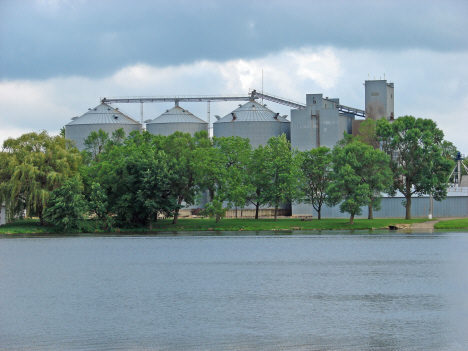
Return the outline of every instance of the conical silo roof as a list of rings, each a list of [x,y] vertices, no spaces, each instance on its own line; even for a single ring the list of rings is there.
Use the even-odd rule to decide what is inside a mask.
[[[184,109],[177,105],[172,108],[172,109],[168,110],[148,123],[146,124],[156,124],[179,123],[201,123],[205,124],[208,123],[197,117],[187,110]]]
[[[291,123],[287,119],[283,117],[264,106],[253,100],[250,101],[239,107],[214,123],[247,122],[278,122]]]
[[[80,117],[74,117],[72,121],[67,124],[67,126],[74,125],[87,125],[100,124],[98,125],[107,124],[120,124],[124,125],[135,124],[140,124],[140,123],[129,117],[124,114],[118,110],[104,103],[102,103],[96,107],[91,109]]]

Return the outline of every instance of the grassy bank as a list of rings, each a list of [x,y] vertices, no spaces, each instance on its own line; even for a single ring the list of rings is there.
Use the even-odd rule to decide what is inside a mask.
[[[468,218],[465,218],[461,219],[456,219],[437,222],[434,227],[437,229],[467,229],[468,227]]]
[[[314,219],[310,221],[301,221],[301,219],[289,218],[282,218],[275,222],[273,219],[222,219],[219,223],[215,223],[215,219],[203,219],[179,219],[178,224],[172,225],[172,219],[162,220],[153,223],[153,228],[151,232],[195,231],[266,231],[285,230],[289,231],[294,230],[358,230],[386,228],[390,225],[406,223],[408,224],[424,222],[428,219],[414,219],[410,220],[400,219],[376,219],[372,220],[364,219],[355,219],[355,223],[351,226],[348,219],[324,219],[320,220]],[[49,226],[42,226],[38,225],[38,220],[27,219],[0,227],[0,234],[58,233],[57,227]],[[120,232],[150,232],[145,228],[134,228],[132,229],[116,229]]]

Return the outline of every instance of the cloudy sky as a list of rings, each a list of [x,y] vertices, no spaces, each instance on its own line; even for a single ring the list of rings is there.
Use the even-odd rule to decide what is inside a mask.
[[[284,1],[220,1],[200,0],[182,1],[30,0],[0,0],[0,144],[8,137],[16,137],[26,132],[46,130],[55,134],[74,117],[99,104],[101,97],[247,94],[249,88],[262,89],[262,69],[264,92],[305,103],[306,93],[321,93],[329,97],[339,97],[342,104],[364,109],[364,80],[386,78],[395,84],[395,116],[409,115],[433,119],[444,132],[447,140],[451,141],[464,153],[468,153],[468,0],[377,1],[373,0]],[[167,104],[144,104],[144,120],[154,118],[173,105]],[[225,116],[239,103],[211,103],[211,115]],[[191,103],[183,106],[198,116],[207,119],[206,103]],[[138,121],[140,117],[139,104],[121,104],[116,106]],[[268,107],[282,114],[291,114],[287,107],[268,102]]]

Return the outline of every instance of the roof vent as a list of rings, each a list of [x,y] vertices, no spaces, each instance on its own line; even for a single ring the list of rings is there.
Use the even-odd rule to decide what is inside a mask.
[[[110,108],[107,109],[110,110]]]
[[[242,104],[238,104],[238,107],[242,107]]]
[[[118,116],[117,115],[113,115],[114,118],[117,119],[118,119]]]
[[[262,105],[265,107],[267,107],[267,104]]]
[[[168,110],[167,108],[166,113],[170,111]]]
[[[89,108],[87,109],[90,111],[93,109]]]
[[[220,116],[219,115],[215,115],[215,117],[218,121],[220,118]]]
[[[186,112],[187,111],[183,109],[182,112]]]
[[[236,120],[237,118],[235,114],[235,113],[232,112],[231,114],[233,118],[232,121]]]
[[[119,111],[119,108],[115,108],[115,110]]]
[[[279,113],[277,113],[274,117],[277,121],[278,119]]]

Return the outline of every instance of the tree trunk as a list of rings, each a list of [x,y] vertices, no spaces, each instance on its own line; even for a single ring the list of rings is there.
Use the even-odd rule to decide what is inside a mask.
[[[177,224],[177,222],[179,214],[179,208],[177,208],[174,214],[174,218],[172,224]]]
[[[350,222],[348,223],[353,224],[354,224],[354,214],[351,214],[350,218]]]
[[[274,221],[277,221],[277,215],[278,205],[275,205],[274,217]]]
[[[182,198],[178,198],[178,205],[179,205],[175,212],[173,222],[172,224],[177,224],[179,214],[180,206],[183,200]]]
[[[148,219],[149,219],[149,230],[152,230],[152,219],[150,215]]]
[[[406,216],[405,218],[407,219],[411,219],[411,195],[407,195],[406,198]]]
[[[220,219],[220,216],[218,215],[216,215],[216,223],[219,223]]]
[[[321,208],[319,208],[318,212],[317,210],[318,216],[318,220],[322,219],[321,218]]]
[[[238,211],[236,210],[238,210],[236,205],[235,210],[235,217],[237,220],[238,216]]]
[[[43,212],[40,208],[38,211],[38,215],[40,222],[41,226],[44,226],[46,224],[43,217]]]
[[[255,219],[258,219],[259,209],[260,204],[257,203],[255,206],[256,206],[255,217]]]
[[[371,203],[369,203],[368,208],[368,219],[374,219],[373,214],[373,208]]]

